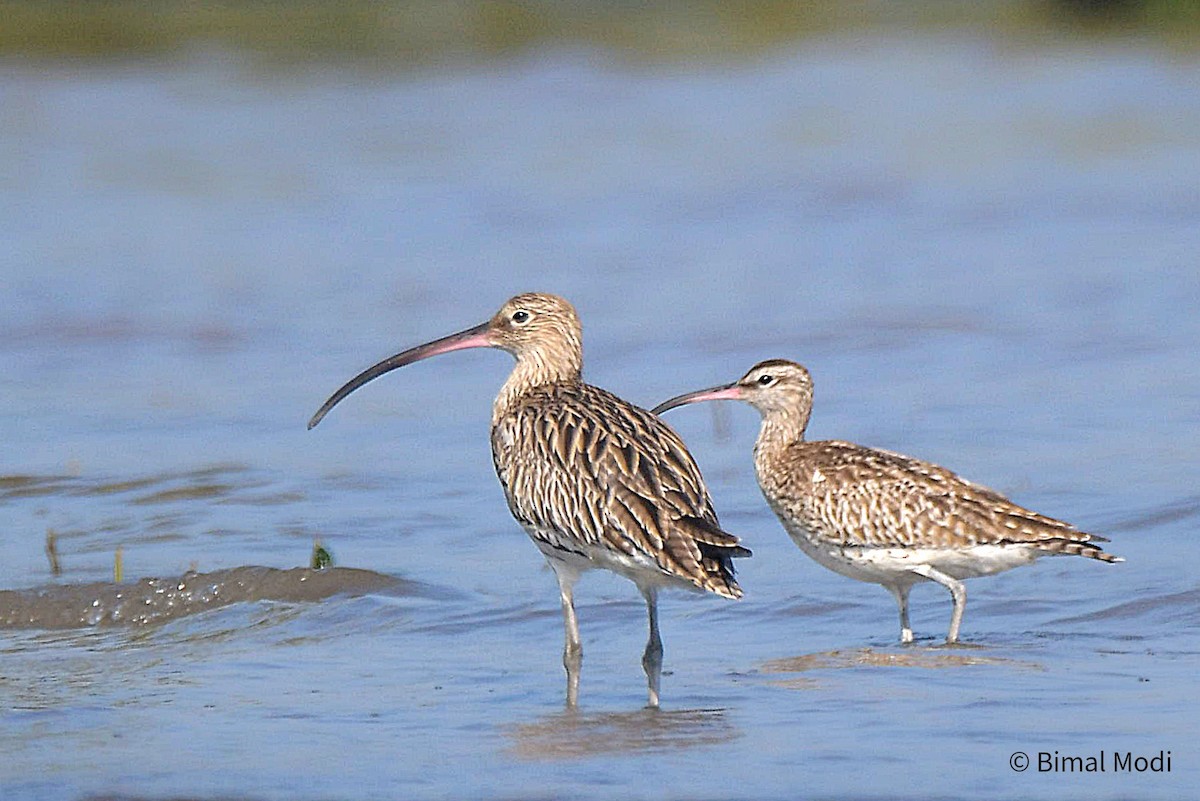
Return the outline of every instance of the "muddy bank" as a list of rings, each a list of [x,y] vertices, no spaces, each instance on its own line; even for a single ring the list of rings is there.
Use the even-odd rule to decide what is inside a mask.
[[[255,565],[203,573],[189,572],[177,577],[145,578],[135,583],[99,582],[61,586],[51,585],[23,590],[0,590],[0,628],[11,629],[41,628],[52,629],[104,626],[139,626],[159,623],[239,602],[271,601],[292,602],[315,602],[334,596],[376,594],[401,595],[413,594],[414,585],[401,579],[361,569],[338,567],[316,570],[305,568],[279,569]]]

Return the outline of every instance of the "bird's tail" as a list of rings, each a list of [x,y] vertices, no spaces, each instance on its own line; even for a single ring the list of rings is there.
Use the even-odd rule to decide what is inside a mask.
[[[1061,538],[1049,539],[1028,543],[1044,553],[1055,555],[1077,555],[1109,563],[1125,562],[1124,558],[1105,551],[1095,541],[1101,539],[1094,536],[1087,540],[1080,540]]]
[[[679,521],[691,536],[701,555],[699,562],[704,574],[696,583],[703,589],[730,599],[742,598],[743,593],[735,578],[733,559],[751,557],[752,552],[740,544],[738,538],[699,518],[687,517]]]
[[[1071,524],[1033,512],[1001,499],[994,511],[999,513],[1007,534],[1005,542],[1028,546],[1043,554],[1052,555],[1077,555],[1109,563],[1124,562],[1123,558],[1104,551],[1098,543],[1108,543],[1108,538],[1078,530]]]

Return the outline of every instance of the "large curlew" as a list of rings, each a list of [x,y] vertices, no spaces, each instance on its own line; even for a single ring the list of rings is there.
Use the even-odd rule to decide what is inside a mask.
[[[486,347],[506,350],[517,362],[493,404],[491,438],[494,464],[512,513],[542,552],[558,579],[566,634],[563,662],[567,673],[567,705],[577,705],[582,650],[572,591],[580,573],[593,568],[609,569],[634,581],[645,599],[649,618],[649,638],[642,661],[648,681],[648,706],[658,706],[662,660],[656,594],[664,587],[682,587],[735,599],[743,593],[735,581],[731,558],[750,555],[736,537],[721,530],[701,473],[679,437],[654,415],[582,380],[581,326],[572,304],[554,295],[531,293],[512,297],[488,322],[397,354],[365,370],[334,393],[309,422],[310,429],[351,392],[383,374],[416,361],[455,350]]]

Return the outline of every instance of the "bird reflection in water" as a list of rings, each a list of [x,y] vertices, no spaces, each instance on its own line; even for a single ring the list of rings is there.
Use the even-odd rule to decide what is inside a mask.
[[[620,754],[665,752],[721,745],[740,738],[743,732],[727,717],[725,709],[700,709],[665,711],[651,707],[628,712],[582,713],[570,708],[530,723],[516,725],[505,731],[512,742],[511,752],[518,758],[532,760],[561,760]]]

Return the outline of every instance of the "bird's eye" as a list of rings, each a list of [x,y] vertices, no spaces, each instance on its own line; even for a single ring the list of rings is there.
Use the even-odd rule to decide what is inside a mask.
[[[524,324],[530,319],[530,315],[527,311],[519,310],[512,314],[511,318],[514,323],[520,324]]]
[[[758,378],[757,383],[762,386],[766,386],[772,384],[775,380],[773,376],[768,374],[764,374]]]

